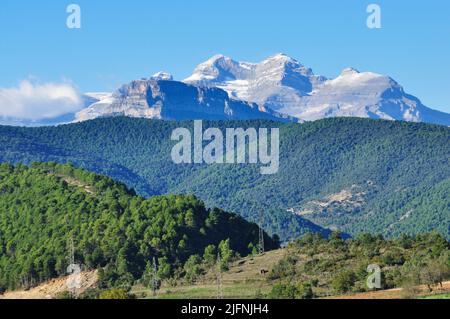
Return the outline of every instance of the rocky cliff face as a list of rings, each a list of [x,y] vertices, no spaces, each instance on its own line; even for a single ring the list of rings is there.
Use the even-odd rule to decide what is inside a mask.
[[[76,121],[83,121],[99,117],[123,115],[124,116],[171,120],[190,120],[194,119],[219,120],[265,119],[279,121],[296,121],[288,116],[284,116],[256,104],[237,100],[230,98],[226,92],[218,88],[198,87],[175,81],[160,80],[153,78],[134,81],[123,86],[110,97],[100,101],[81,111],[76,114]]]

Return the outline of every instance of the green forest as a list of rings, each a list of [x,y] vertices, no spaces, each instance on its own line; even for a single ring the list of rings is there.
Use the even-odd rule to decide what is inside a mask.
[[[417,292],[413,290],[419,285],[425,285],[430,293],[444,282],[450,278],[450,244],[442,235],[435,233],[420,234],[414,237],[402,235],[396,239],[388,240],[379,235],[361,234],[355,238],[343,240],[338,233],[334,233],[330,238],[324,238],[317,234],[309,234],[289,244],[286,249],[286,253],[271,270],[267,279],[272,289],[266,296],[271,298],[306,299],[373,291],[367,284],[369,277],[374,274],[373,270],[368,271],[368,265],[376,265],[380,272],[380,285],[377,290],[383,289],[403,288],[402,298],[412,298]]]
[[[259,165],[175,165],[170,158],[171,149],[174,144],[170,139],[172,129],[179,127],[193,128],[193,122],[174,122],[118,117],[101,119],[56,127],[24,128],[0,126],[0,162],[17,163],[47,162],[70,163],[78,167],[109,176],[124,183],[143,197],[171,194],[194,194],[209,207],[219,207],[239,214],[248,220],[262,223],[269,234],[278,234],[283,242],[312,231],[328,235],[333,228],[353,236],[363,232],[378,233],[392,239],[402,234],[414,235],[435,230],[450,239],[450,128],[436,125],[350,118],[336,118],[301,124],[286,124],[264,121],[212,122],[204,121],[203,128],[216,127],[222,129],[229,127],[280,128],[280,172],[272,177],[259,174]],[[353,192],[347,201],[335,201],[332,195]],[[332,201],[323,207],[313,203]]]
[[[95,174],[72,166],[53,163],[33,163],[29,166],[0,164],[0,291],[7,289],[28,288],[46,280],[66,274],[70,259],[70,243],[73,242],[75,262],[83,265],[87,269],[100,269],[100,287],[106,288],[117,287],[128,288],[138,281],[145,281],[154,260],[158,267],[158,278],[161,280],[175,276],[181,277],[190,276],[193,263],[214,260],[220,255],[224,269],[231,258],[256,253],[259,237],[259,227],[234,214],[228,213],[216,208],[209,209],[193,195],[183,196],[179,195],[157,196],[146,199],[138,195],[132,190],[108,177]],[[279,245],[277,235],[272,238],[264,233],[266,249],[276,249]]]

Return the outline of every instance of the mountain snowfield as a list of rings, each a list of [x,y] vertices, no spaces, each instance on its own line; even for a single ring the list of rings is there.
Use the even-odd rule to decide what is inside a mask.
[[[392,120],[401,120],[413,122],[425,122],[446,125],[450,125],[450,114],[436,111],[426,107],[415,97],[406,93],[402,87],[390,77],[370,72],[360,72],[352,68],[345,69],[336,79],[328,79],[323,76],[315,75],[311,69],[306,67],[296,60],[284,54],[277,54],[259,63],[237,62],[228,57],[221,55],[217,55],[199,65],[191,76],[184,80],[187,83],[199,86],[216,87],[223,89],[232,97],[260,104],[281,113],[296,117],[302,120],[311,121],[331,117],[357,117]]]
[[[269,58],[258,64],[243,62],[237,62],[228,57],[221,55],[217,55],[198,66],[190,77],[184,80],[184,82],[200,86],[213,86],[218,87],[228,92],[230,96],[244,100],[255,102],[261,104],[266,104],[271,97],[277,95],[284,96],[286,101],[293,95],[306,95],[321,83],[327,80],[325,77],[314,75],[311,69],[305,67],[295,60],[283,54],[279,54]],[[281,108],[274,105],[271,108]]]

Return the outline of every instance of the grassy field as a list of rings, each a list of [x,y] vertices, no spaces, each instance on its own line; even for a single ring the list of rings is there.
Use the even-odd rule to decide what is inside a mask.
[[[164,284],[158,292],[153,296],[153,292],[140,286],[135,286],[132,291],[138,298],[159,299],[215,299],[220,295],[227,299],[258,299],[263,298],[269,294],[273,288],[274,282],[268,279],[270,272],[279,261],[288,255],[292,255],[293,251],[286,249],[279,249],[281,250],[271,251],[259,256],[245,258],[232,263],[228,271],[222,273],[221,277],[222,281],[222,290],[220,294],[217,282],[217,271],[212,270],[206,274],[197,282],[193,284],[188,284],[180,281],[173,285]],[[446,282],[442,288],[436,288],[433,292],[429,292],[426,286],[415,287],[411,290],[399,288],[376,291],[370,291],[359,293],[349,293],[340,295],[336,295],[330,288],[327,282],[329,280],[322,279],[321,284],[314,288],[317,298],[350,299],[412,299],[416,298],[425,299],[450,299],[450,282]],[[308,261],[307,257],[303,257],[302,264]],[[267,271],[265,274],[261,274],[262,270]],[[308,279],[305,273],[303,278]],[[329,277],[324,273],[324,277]]]
[[[250,299],[259,297],[262,294],[266,294],[270,292],[272,288],[267,279],[267,274],[261,274],[261,270],[270,271],[275,264],[284,257],[287,251],[281,248],[280,250],[272,251],[259,256],[245,258],[233,263],[228,271],[222,274],[222,294],[224,298],[232,299],[237,298]],[[182,285],[172,286],[164,285],[155,297],[152,292],[139,286],[135,287],[132,292],[139,297],[147,298],[176,299],[183,299],[188,298],[192,299],[211,298],[217,298],[219,291],[217,283],[217,271],[209,271],[202,280],[193,285]]]
[[[444,294],[440,294],[432,295],[419,298],[421,299],[450,299],[450,293],[445,293]]]
[[[332,299],[450,299],[450,282],[445,282],[442,288],[436,288],[436,290],[430,293],[425,286],[414,287],[414,293],[406,289],[399,288],[386,290],[375,291],[371,292],[359,293],[351,295],[340,296],[332,297]]]

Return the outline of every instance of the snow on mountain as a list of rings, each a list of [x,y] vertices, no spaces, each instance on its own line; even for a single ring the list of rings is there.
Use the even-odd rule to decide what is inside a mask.
[[[450,115],[442,112],[436,111],[426,107],[415,97],[406,93],[401,85],[390,77],[370,72],[361,72],[350,68],[344,70],[337,78],[325,81],[308,95],[301,98],[295,106],[290,105],[277,110],[283,113],[290,114],[309,121],[330,117],[360,117],[391,120],[400,120],[412,122],[425,122],[446,125],[450,125]]]
[[[199,65],[191,76],[183,81],[187,83],[203,87],[216,87],[225,90],[231,97],[259,104],[278,112],[309,121],[330,117],[360,117],[393,120],[399,120],[450,125],[450,115],[426,107],[415,97],[404,92],[403,88],[390,77],[370,72],[360,72],[351,68],[345,69],[336,79],[328,79],[322,76],[317,76],[309,69],[296,60],[284,54],[277,54],[259,63],[238,62],[222,55],[217,55]]]
[[[239,62],[223,55],[216,55],[196,67],[193,74],[182,82],[174,81],[172,75],[166,72],[159,72],[148,78],[137,80],[123,86],[115,92],[86,93],[82,96],[84,107],[81,111],[62,115],[56,118],[31,121],[21,119],[7,118],[0,119],[0,123],[15,125],[52,125],[118,115],[159,119],[177,120],[198,119],[225,120],[269,119],[279,121],[311,121],[331,117],[357,117],[432,123],[450,126],[450,114],[433,110],[423,105],[420,100],[404,91],[403,87],[390,77],[370,72],[360,72],[351,68],[345,69],[338,77],[331,79],[314,74],[312,70],[285,54],[279,53],[259,63]]]
[[[86,100],[90,100],[88,99],[94,100],[97,102],[111,97],[112,93],[110,92],[87,92],[89,93],[84,93],[83,96],[85,99]],[[88,106],[92,104],[92,103],[88,105]]]
[[[158,80],[173,81],[173,76],[169,73],[161,71],[154,74],[151,78],[151,79]]]
[[[264,104],[268,98],[276,94],[282,94],[286,96],[293,95],[304,95],[311,91],[316,85],[327,79],[313,75],[312,70],[305,67],[297,61],[284,54],[277,54],[258,64],[243,62],[237,62],[228,57],[221,55],[217,55],[205,62],[199,65],[194,71],[193,75],[183,81],[198,86],[212,86],[221,88],[229,93],[230,96],[244,100],[248,100],[260,104]]]
[[[75,117],[76,121],[80,121],[93,118],[106,116],[110,113],[112,109],[117,108],[121,94],[106,92],[94,92],[90,93],[85,93],[84,98],[86,102],[86,108],[77,113]],[[157,81],[173,81],[173,76],[169,73],[161,71],[151,76],[149,79],[143,79],[139,81],[143,83],[150,80]],[[132,110],[129,104],[126,113],[138,117],[140,113],[144,117],[152,117],[151,111],[145,112],[142,111],[142,105],[146,104],[137,99],[137,109],[141,110]]]
[[[221,120],[268,119],[278,121],[297,121],[291,117],[279,114],[256,104],[233,99],[230,98],[226,92],[218,88],[202,88],[171,80],[160,80],[161,78],[168,79],[173,77],[159,73],[149,79],[137,80],[123,86],[113,94],[104,96],[98,101],[77,113],[75,121],[83,121],[101,117],[124,115],[123,116],[171,120],[189,120],[196,119]]]

